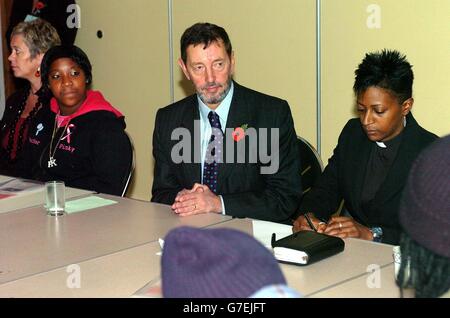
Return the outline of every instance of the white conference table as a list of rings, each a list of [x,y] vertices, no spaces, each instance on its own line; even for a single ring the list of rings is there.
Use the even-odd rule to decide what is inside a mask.
[[[71,275],[75,273],[71,267],[65,266],[5,283],[0,284],[0,297],[12,297],[16,298],[29,297],[75,297],[79,298],[108,297],[130,297],[139,289],[159,276],[160,266],[160,256],[156,255],[160,250],[160,246],[156,241],[81,262],[77,263],[80,275],[80,288],[69,288],[67,282],[73,282]]]
[[[202,227],[226,221],[232,218],[216,214],[200,215],[183,218],[176,216],[168,206],[102,194],[97,196],[119,202],[116,204],[100,207],[85,211],[57,217],[48,216],[42,206],[33,207],[0,214],[0,283],[6,282],[46,271],[70,264],[77,263],[155,241],[164,236],[171,228],[183,225]]]
[[[306,297],[320,297],[315,295],[346,282],[351,281],[367,274],[370,269],[369,265],[376,265],[382,268],[393,263],[392,246],[358,239],[345,239],[345,247],[344,251],[334,256],[306,266],[301,266],[286,264],[280,264],[289,286],[300,292]],[[234,228],[252,234],[252,222],[247,219],[234,219],[223,224],[223,226]],[[361,287],[358,293],[354,293],[351,289],[343,291],[341,295],[336,294],[332,297],[362,297],[365,291]],[[385,280],[391,278],[395,286],[393,272],[390,276],[386,275]],[[390,293],[380,297],[392,297],[392,293]],[[216,224],[211,227],[217,227]]]
[[[229,227],[242,230],[252,234],[252,221],[247,219],[233,219],[229,217],[213,214],[199,215],[185,218],[174,215],[168,206],[135,200],[105,195],[98,196],[118,201],[117,204],[56,218],[49,217],[36,207],[0,215],[0,297],[130,297],[139,289],[150,282],[158,282],[160,275],[160,262],[158,238],[163,238],[170,229],[183,225],[202,227]],[[398,292],[389,269],[392,265],[392,246],[355,239],[345,239],[346,247],[342,253],[308,266],[280,265],[289,285],[307,297],[398,297]],[[380,288],[376,293],[364,284],[369,264],[377,264],[381,267],[384,288]],[[73,272],[67,272],[72,264],[76,264],[80,267],[81,288],[68,288],[67,282]]]
[[[25,191],[13,196],[5,198],[0,199],[0,213],[9,212],[15,210],[23,209],[35,206],[43,206],[45,199],[45,188],[44,183],[42,187],[36,190],[30,191]],[[66,199],[69,199],[79,197],[93,193],[93,191],[78,189],[69,187],[65,187],[65,193]],[[0,175],[0,183],[10,180],[15,178],[6,176]]]
[[[379,274],[371,273],[364,273],[359,276],[343,282],[339,284],[312,294],[311,297],[316,298],[340,298],[344,297],[367,298],[400,298],[400,290],[397,286],[394,279],[394,264],[392,263],[380,268]],[[413,297],[412,290],[406,290],[404,296],[405,297]]]

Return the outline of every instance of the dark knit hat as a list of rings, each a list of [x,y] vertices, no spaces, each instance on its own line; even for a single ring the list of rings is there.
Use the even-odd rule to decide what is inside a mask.
[[[277,262],[271,252],[252,237],[240,231],[222,228],[212,229],[203,229],[188,227],[178,227],[168,233],[165,239],[161,267],[162,291],[164,297],[173,298],[246,298],[265,286],[275,284],[287,284]]]
[[[450,135],[434,142],[419,155],[413,165],[403,195],[399,215],[401,224],[412,239],[421,245],[439,255],[450,258]]]

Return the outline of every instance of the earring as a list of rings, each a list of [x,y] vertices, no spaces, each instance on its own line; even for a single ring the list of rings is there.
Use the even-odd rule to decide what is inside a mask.
[[[403,116],[403,126],[406,127],[406,116]]]
[[[40,76],[40,67],[38,67],[37,71],[35,73],[35,77],[39,78]]]

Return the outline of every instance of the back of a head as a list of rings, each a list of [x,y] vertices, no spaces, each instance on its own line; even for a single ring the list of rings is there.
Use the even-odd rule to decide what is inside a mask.
[[[404,192],[400,209],[400,222],[406,232],[417,242],[437,254],[450,258],[450,134],[449,136],[436,140],[420,154],[412,166]]]
[[[31,58],[35,57],[41,53],[45,54],[51,47],[56,46],[61,44],[61,41],[57,31],[50,23],[42,19],[37,19],[27,22],[22,22],[15,26],[11,34],[11,38],[16,35],[21,35],[25,43],[30,51]]]
[[[165,239],[162,260],[162,288],[163,296],[167,298],[247,298],[262,288],[269,285],[285,285],[286,282],[277,262],[270,251],[252,237],[242,232],[230,229],[221,228],[215,229],[201,229],[189,227],[179,227],[169,232]]]
[[[450,288],[450,135],[449,135],[434,142],[419,155],[411,168],[407,184],[404,190],[399,213],[400,222],[406,234],[401,240],[402,260],[402,267],[399,274],[403,275],[407,261],[411,263],[411,273],[410,282],[416,290],[416,297],[438,297]],[[400,276],[400,281],[403,281],[403,276]]]

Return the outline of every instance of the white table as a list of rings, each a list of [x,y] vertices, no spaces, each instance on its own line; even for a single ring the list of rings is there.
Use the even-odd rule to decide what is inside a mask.
[[[77,263],[78,267],[72,268],[66,265],[59,268],[9,282],[0,285],[0,297],[129,297],[149,282],[155,282],[155,285],[159,285],[160,272],[160,248],[158,242],[153,242]],[[393,278],[393,265],[389,264],[380,269],[381,284],[379,288],[369,288],[367,284],[368,272],[360,271],[356,268],[348,269],[343,273],[339,271],[340,260],[335,257],[304,267],[282,264],[282,270],[287,279],[289,285],[307,297],[398,297],[399,293]],[[76,288],[70,284],[75,273],[73,269],[79,270],[80,288]],[[349,239],[352,245],[358,249],[363,246],[360,240]],[[353,258],[354,263],[364,263],[364,261]],[[319,275],[320,279],[315,280],[309,275]],[[347,257],[351,257],[353,253],[346,250]],[[221,224],[226,226],[228,222]]]
[[[202,227],[226,221],[229,217],[217,214],[199,215],[191,217],[179,217],[172,212],[169,206],[107,195],[97,195],[119,203],[59,217],[49,217],[41,206],[0,214],[0,284],[9,281],[102,256],[151,242],[155,242],[158,238],[163,237],[171,228],[183,225]]]
[[[0,199],[0,213],[10,212],[11,211],[18,210],[35,206],[43,206],[45,199],[45,188],[43,184],[42,188],[35,190],[27,192],[22,192],[14,196],[9,197]],[[93,191],[79,189],[68,187],[66,187],[65,192],[66,199],[74,198],[86,195],[93,193]],[[0,183],[8,180],[13,178],[9,177],[0,175]]]
[[[78,271],[78,267],[63,266],[59,268],[9,282],[0,285],[0,297],[129,297],[140,288],[159,275],[160,265],[159,266],[160,257],[155,254],[161,250],[157,242],[152,242],[78,263],[80,276],[80,284],[78,288],[75,276]]]
[[[345,239],[345,247],[344,251],[334,256],[312,264],[307,266],[301,266],[285,264],[280,264],[289,286],[301,292],[304,296],[308,297],[342,283],[366,275],[370,269],[368,266],[374,264],[383,267],[393,263],[392,250],[392,246],[358,239]],[[252,224],[251,220],[234,219],[224,224],[224,226],[234,228],[252,234]],[[393,274],[389,276],[386,275],[385,279],[394,278]],[[341,294],[349,297],[354,294]],[[215,225],[211,227],[217,227],[223,225]],[[389,297],[393,295],[390,292]]]
[[[37,207],[0,214],[0,297],[130,297],[139,289],[150,282],[158,282],[160,275],[160,262],[158,238],[163,238],[170,229],[183,225],[202,227],[230,227],[253,234],[252,221],[247,219],[236,219],[216,214],[206,214],[183,218],[174,214],[168,206],[135,200],[105,195],[99,196],[117,201],[118,204],[107,206],[65,216],[59,219],[46,216],[42,208]],[[289,285],[307,297],[398,297],[398,291],[393,278],[392,246],[355,239],[345,239],[346,246],[344,252],[316,263],[304,267],[282,264],[281,268],[287,279]],[[371,289],[367,287],[368,265],[376,264],[381,270],[381,288]],[[76,264],[75,269],[80,269],[80,280],[81,288],[69,288],[67,283],[74,273],[71,264]]]
[[[395,282],[394,277],[394,264],[389,264],[380,268],[378,272],[365,273],[336,285],[315,293],[311,295],[311,297],[318,298],[340,298],[344,297],[365,298],[396,298],[400,297],[400,291]],[[405,291],[404,297],[412,297],[412,290]]]

